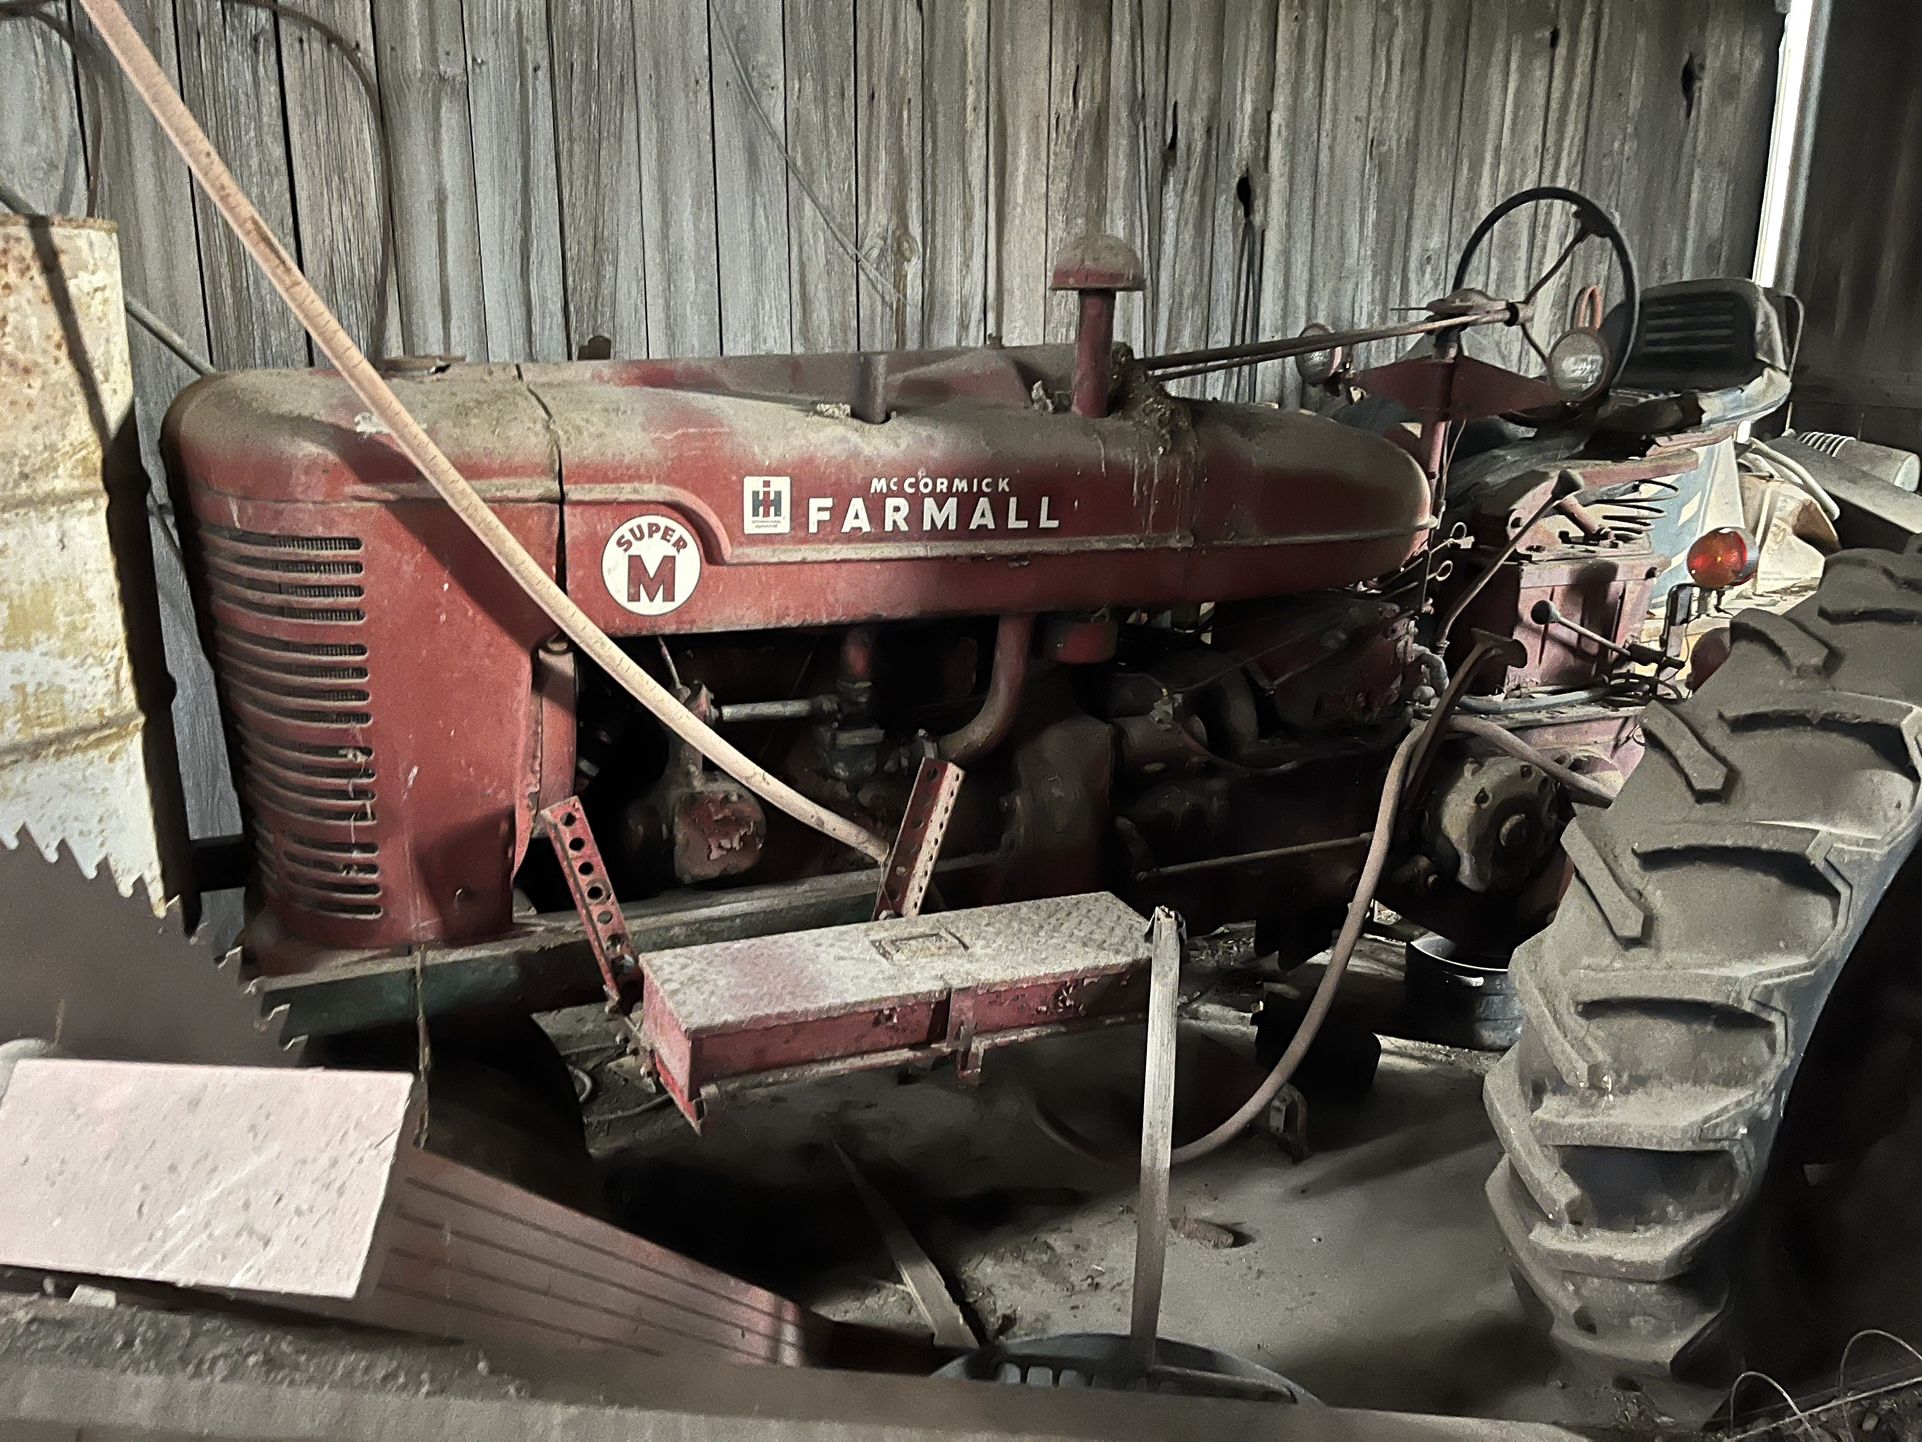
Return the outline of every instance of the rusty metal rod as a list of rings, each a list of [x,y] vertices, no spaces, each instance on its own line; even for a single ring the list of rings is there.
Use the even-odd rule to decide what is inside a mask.
[[[723,724],[743,724],[807,718],[833,714],[838,705],[837,698],[829,694],[783,700],[748,702],[718,705],[715,712],[717,722]]]
[[[1113,380],[1113,334],[1115,291],[1090,289],[1081,292],[1079,319],[1076,338],[1076,362],[1072,385],[1072,409],[1074,414],[1087,418],[1099,418],[1107,415]]]
[[[1372,832],[1306,842],[1149,868],[1135,873],[1137,883],[1219,869],[1253,864],[1300,855],[1332,850],[1347,849],[1365,845],[1372,839]]]
[[[810,827],[879,862],[888,854],[888,842],[807,798],[740,751],[692,713],[621,650],[530,555],[411,414],[351,339],[246,195],[116,0],[79,0],[128,79],[224,219],[346,383],[392,435],[396,445],[518,585],[571,640],[671,732],[766,801]]]
[[[1451,316],[1338,332],[1327,332],[1237,345],[1205,348],[1141,358],[1136,363],[1141,369],[1158,373],[1174,371],[1184,374],[1280,359],[1374,341],[1420,335],[1469,327],[1511,323],[1511,307],[1503,306]]]

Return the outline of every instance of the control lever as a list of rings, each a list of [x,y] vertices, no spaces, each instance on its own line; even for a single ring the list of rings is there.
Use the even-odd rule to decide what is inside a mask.
[[[1552,602],[1544,598],[1536,602],[1530,613],[1532,621],[1542,626],[1559,625],[1605,650],[1622,656],[1635,663],[1653,666],[1659,669],[1673,669],[1681,664],[1680,660],[1655,647],[1635,642],[1618,643],[1565,616]]]

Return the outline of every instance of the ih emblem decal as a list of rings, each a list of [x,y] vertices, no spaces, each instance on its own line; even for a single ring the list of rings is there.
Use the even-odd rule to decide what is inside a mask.
[[[700,578],[703,560],[698,540],[680,520],[664,512],[643,512],[617,526],[603,549],[602,574],[607,589],[618,604],[637,615],[658,616],[674,611],[694,593]]]
[[[743,532],[749,535],[789,534],[791,528],[791,478],[786,476],[743,476]]]

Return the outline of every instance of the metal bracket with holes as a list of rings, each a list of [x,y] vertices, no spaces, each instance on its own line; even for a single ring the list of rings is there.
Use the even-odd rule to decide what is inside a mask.
[[[596,842],[578,797],[570,796],[538,812],[537,823],[554,848],[603,981],[610,1009],[624,1011],[628,1009],[627,989],[640,975],[636,954]]]
[[[884,866],[873,919],[912,918],[920,913],[965,773],[958,765],[933,757],[922,758],[899,829]]]

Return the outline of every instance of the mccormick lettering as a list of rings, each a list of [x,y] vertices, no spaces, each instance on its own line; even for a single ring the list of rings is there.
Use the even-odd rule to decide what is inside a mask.
[[[992,493],[1005,494],[1010,491],[1011,477],[983,477],[961,478],[911,476],[907,477],[875,477],[870,482],[870,494],[901,493],[913,494],[962,495]]]

